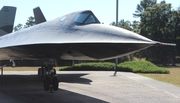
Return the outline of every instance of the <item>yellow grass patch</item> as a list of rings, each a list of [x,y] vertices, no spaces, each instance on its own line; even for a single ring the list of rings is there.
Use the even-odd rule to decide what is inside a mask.
[[[170,74],[141,74],[141,75],[149,77],[157,80],[169,83],[175,85],[180,86],[180,67],[175,67],[171,68],[168,68],[170,72]]]
[[[15,67],[16,68],[8,67],[4,67],[4,71],[37,71],[39,70],[37,69],[41,67]],[[58,72],[59,67],[55,67],[55,68]]]

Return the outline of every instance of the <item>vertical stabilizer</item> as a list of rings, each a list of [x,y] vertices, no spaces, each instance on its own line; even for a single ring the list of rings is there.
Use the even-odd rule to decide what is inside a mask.
[[[41,22],[46,22],[46,20],[40,8],[38,7],[37,7],[33,9],[35,20],[36,24],[43,23]]]
[[[14,23],[16,11],[16,7],[8,6],[3,6],[3,7],[0,11],[0,36],[4,35],[8,33],[11,33],[13,30]]]

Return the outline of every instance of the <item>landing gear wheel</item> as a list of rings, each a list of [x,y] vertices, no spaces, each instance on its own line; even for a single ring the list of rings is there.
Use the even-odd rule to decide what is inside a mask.
[[[44,78],[46,75],[46,69],[44,68],[39,68],[38,71],[38,75],[40,78]]]
[[[56,74],[56,69],[52,69],[54,70],[54,74]]]
[[[38,76],[41,77],[42,77],[42,68],[39,68],[38,71]]]
[[[46,76],[46,69],[44,68],[42,68],[42,78],[45,78]]]
[[[38,71],[38,75],[40,78],[40,69],[42,68],[39,68]]]
[[[50,78],[46,77],[45,77],[43,85],[44,85],[44,89],[45,91],[49,91],[50,82]]]
[[[51,94],[53,90],[53,85],[49,85],[51,86],[49,87],[50,89]]]
[[[56,69],[53,68],[53,63],[55,62],[48,59],[49,60],[45,62],[47,63],[44,62],[44,65],[40,66],[42,67],[38,69],[38,76],[42,78],[44,78],[43,86],[45,91],[51,91],[49,92],[57,91],[59,86],[59,82],[56,74]]]
[[[52,79],[53,90],[56,91],[58,90],[59,84],[57,76],[54,76]]]

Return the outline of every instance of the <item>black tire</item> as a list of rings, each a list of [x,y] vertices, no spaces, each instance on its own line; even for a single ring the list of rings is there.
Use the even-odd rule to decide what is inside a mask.
[[[42,68],[42,76],[40,77],[45,78],[46,74],[46,69],[44,68]]]
[[[40,78],[40,67],[38,70],[38,75]]]
[[[39,74],[38,74],[41,79],[43,75],[43,73],[42,75],[43,69],[41,68],[39,68],[38,71]]]
[[[52,85],[51,87],[50,85],[50,91],[52,94],[53,89]]]
[[[56,91],[57,91],[59,86],[59,82],[57,76],[54,76],[52,81],[53,85],[53,90]]]
[[[45,91],[49,91],[50,79],[51,78],[45,77],[43,85],[44,85],[44,89]]]
[[[56,76],[56,69],[54,69],[54,73]]]

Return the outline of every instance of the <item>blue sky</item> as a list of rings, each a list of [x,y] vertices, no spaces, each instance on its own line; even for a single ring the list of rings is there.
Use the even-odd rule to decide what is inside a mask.
[[[109,24],[114,21],[116,20],[116,0],[1,0],[0,4],[0,8],[4,6],[13,6],[17,7],[16,17],[15,21],[15,25],[19,24],[20,23],[24,25],[29,16],[33,16],[33,12],[32,9],[38,6],[40,7],[45,16],[48,21],[72,12],[82,10],[92,10],[97,17],[100,21],[100,22],[104,22],[105,24]],[[141,0],[119,0],[119,18],[117,19],[121,20],[122,19],[131,21],[136,20],[140,20],[136,18],[134,18],[132,14],[135,13],[136,7],[138,3],[139,5]],[[167,4],[168,3],[171,3],[174,9],[176,9],[180,6],[180,2],[177,1],[179,0],[165,0]],[[157,0],[158,3],[163,0]]]

